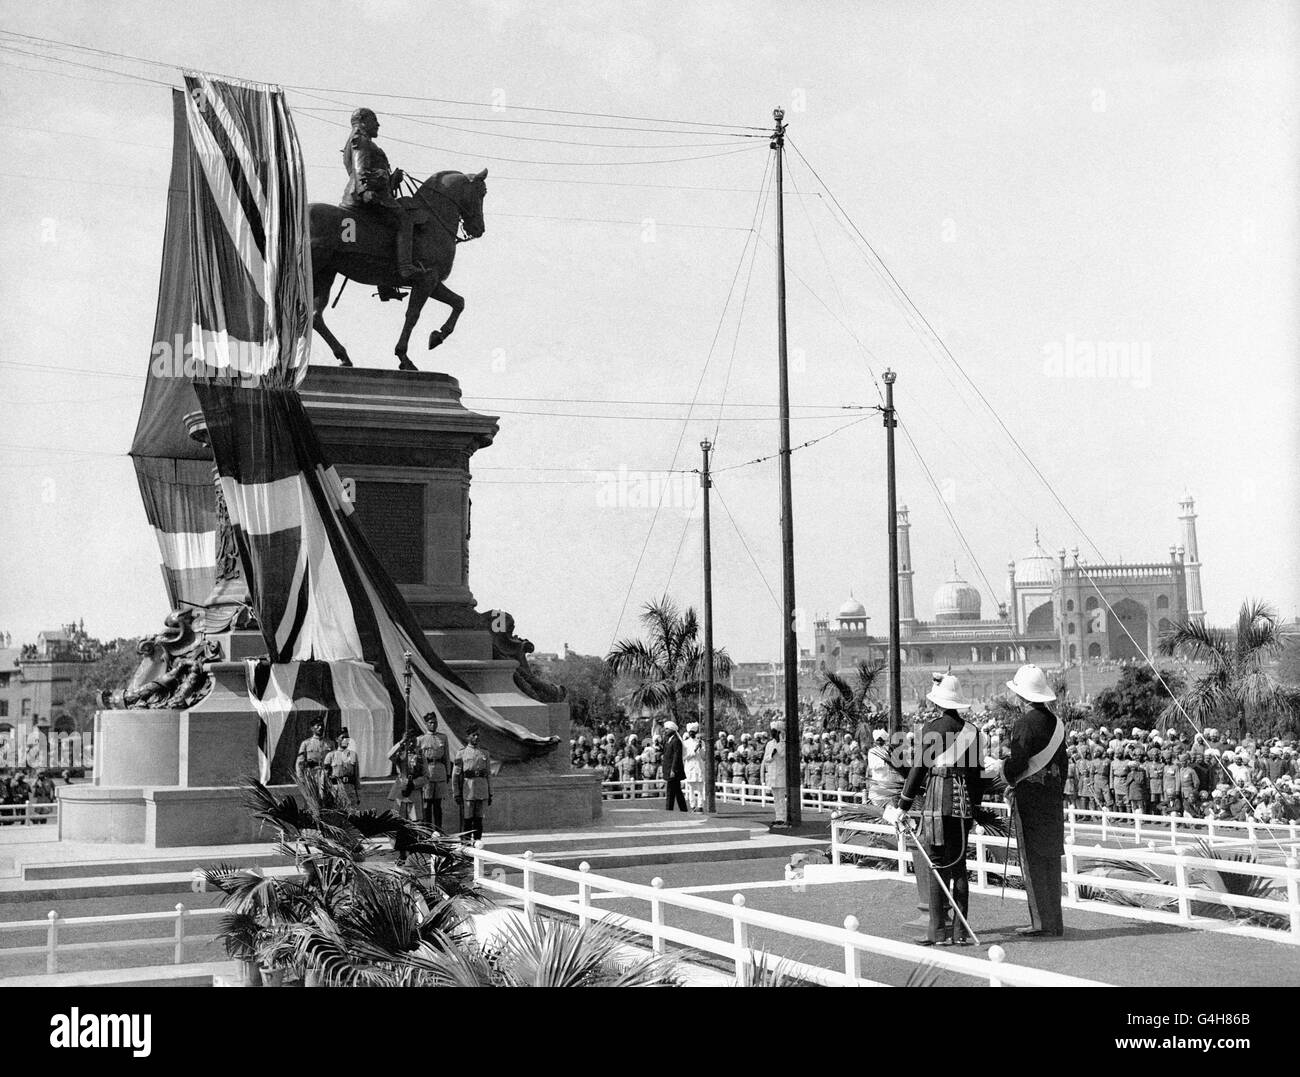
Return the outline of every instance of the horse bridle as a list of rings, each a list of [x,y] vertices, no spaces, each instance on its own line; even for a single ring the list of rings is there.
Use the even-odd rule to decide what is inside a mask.
[[[461,236],[460,231],[463,221],[463,212],[460,204],[453,197],[434,187],[432,193],[448,201],[457,210],[457,225],[455,229],[449,228],[436,214],[430,213],[434,221],[458,244],[478,238],[467,233]],[[423,200],[425,184],[415,185],[414,181],[408,181],[412,189],[412,197],[418,200]]]

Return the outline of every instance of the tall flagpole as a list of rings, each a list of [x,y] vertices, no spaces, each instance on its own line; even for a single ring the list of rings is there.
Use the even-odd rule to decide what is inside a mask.
[[[775,172],[777,239],[776,249],[779,376],[780,478],[782,555],[782,586],[784,703],[787,787],[796,791],[801,787],[800,737],[798,711],[798,650],[796,630],[791,477],[791,452],[787,341],[784,239],[783,182],[784,110],[776,107],[773,112],[775,124],[770,145],[775,155]],[[794,826],[801,822],[801,795],[788,796],[785,825]]]
[[[899,613],[898,562],[898,534],[894,431],[897,424],[893,400],[893,386],[897,376],[891,369],[884,371],[885,394],[884,425],[886,429],[889,586],[889,645],[888,666],[889,688],[889,733],[896,734],[902,729],[901,667]]]
[[[705,812],[712,814],[716,809],[715,787],[716,779],[714,757],[714,666],[712,601],[710,502],[710,451],[712,446],[709,440],[702,440],[702,458],[701,486],[703,491],[703,559],[704,589],[705,706],[702,724],[702,740],[704,755]]]

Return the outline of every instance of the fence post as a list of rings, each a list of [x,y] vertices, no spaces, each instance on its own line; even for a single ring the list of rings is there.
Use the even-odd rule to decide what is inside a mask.
[[[844,949],[844,968],[847,986],[857,986],[860,979],[860,950],[850,942],[846,942]],[[856,933],[859,929],[859,922],[856,917],[850,915],[845,918],[843,927],[847,931]]]
[[[733,915],[733,941],[736,949],[735,958],[735,971],[738,986],[749,986],[752,978],[752,958],[749,948],[749,925]],[[737,909],[742,909],[745,905],[745,897],[737,892],[732,899],[732,904]]]
[[[1000,946],[995,944],[989,947],[988,954],[988,959],[996,965],[1005,961],[1005,950]],[[989,987],[1003,987],[1002,981],[996,976],[996,969],[990,972]]]
[[[579,911],[578,919],[580,927],[585,928],[590,925],[590,900],[591,884],[584,878],[579,881],[578,895]],[[579,871],[584,874],[589,873],[590,867],[588,862],[584,861],[579,864]]]
[[[664,942],[661,931],[663,924],[663,913],[662,902],[656,898],[652,898],[650,904],[652,930],[651,935],[652,949],[655,954],[660,955],[664,954]],[[651,880],[651,885],[656,891],[662,889],[664,883],[662,878],[656,877]]]
[[[897,834],[898,875],[905,877],[907,876],[907,850],[906,839],[900,830]]]
[[[179,903],[175,906],[176,918],[174,955],[174,964],[179,965],[184,964],[185,950],[185,935],[186,909],[183,903]]]
[[[1108,813],[1104,806],[1101,810],[1101,838],[1104,842],[1108,837]]]
[[[1072,843],[1066,845],[1064,856],[1067,879],[1067,899],[1076,903],[1079,899],[1079,889],[1078,884],[1075,880],[1076,870],[1076,863]]]
[[[977,885],[982,888],[986,888],[988,884],[986,851],[984,837],[984,831],[982,827],[976,826],[973,832],[975,836],[975,850],[976,856],[975,863],[977,875]]]
[[[1175,814],[1170,814],[1170,840],[1171,846],[1177,847],[1177,824],[1178,816]]]
[[[533,875],[532,862],[535,856],[531,850],[527,850],[523,855],[525,862],[523,869],[523,888],[524,892],[523,905],[525,916],[531,919],[535,913],[535,904],[533,900]]]
[[[1067,808],[1067,812],[1069,827],[1069,843],[1074,844],[1076,840],[1076,835],[1077,809],[1072,805]]]
[[[55,974],[58,968],[57,953],[59,916],[55,910],[51,910],[47,915],[48,924],[47,941],[47,974]]]
[[[1215,820],[1211,817],[1208,821],[1208,838],[1212,844],[1216,837],[1215,830]]]
[[[1293,937],[1300,938],[1300,878],[1297,874],[1297,869],[1300,863],[1293,854],[1286,859],[1285,863],[1288,870],[1287,883],[1287,889],[1290,925],[1290,931]]]
[[[1246,821],[1249,840],[1252,846],[1256,844],[1257,839],[1256,838],[1254,822],[1248,814]]]
[[[484,868],[482,856],[471,854],[473,865],[473,877],[475,881],[482,881],[484,874]],[[481,851],[483,847],[482,840],[478,840],[473,843],[473,849]]]
[[[1143,814],[1140,812],[1133,812],[1134,822],[1134,845],[1140,845],[1142,840],[1142,822]]]
[[[840,841],[840,821],[833,818],[831,826],[831,858],[833,866],[840,866],[841,862]]]
[[[1176,865],[1175,870],[1176,885],[1179,892],[1178,896],[1179,918],[1186,922],[1191,920],[1191,901],[1188,889],[1188,882],[1185,851],[1181,848],[1175,848]]]

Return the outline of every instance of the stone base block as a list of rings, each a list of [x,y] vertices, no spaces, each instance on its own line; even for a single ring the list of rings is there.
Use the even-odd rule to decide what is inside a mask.
[[[59,788],[59,836],[63,841],[137,843],[162,848],[268,842],[274,835],[258,831],[245,806],[240,787],[110,787],[87,784]],[[560,775],[534,773],[517,776],[503,775],[493,780],[494,800],[485,818],[485,829],[494,832],[559,829],[590,825],[601,813],[601,793],[599,777],[586,773]],[[394,807],[387,799],[392,780],[364,781],[362,789],[362,807],[378,810]],[[450,829],[458,827],[457,807],[449,795],[444,804],[444,824]],[[272,787],[279,796],[290,791],[290,786]]]

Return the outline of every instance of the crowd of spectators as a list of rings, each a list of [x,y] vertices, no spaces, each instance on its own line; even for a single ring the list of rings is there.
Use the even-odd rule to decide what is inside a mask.
[[[1185,732],[1082,726],[1067,733],[1066,804],[1082,809],[1277,823],[1300,820],[1300,752],[1294,739],[1244,737],[1239,742],[1212,728],[1189,735]],[[874,767],[871,748],[887,741],[884,713],[872,707],[853,729],[821,730],[812,712],[801,740],[802,788],[866,795],[875,775],[884,777],[884,751],[878,752]],[[580,735],[571,743],[573,766],[600,772],[603,781],[625,783],[663,779],[661,734],[605,734]],[[754,786],[770,784],[762,768],[768,736],[761,728],[779,717],[778,711],[759,714],[760,732],[719,733],[713,749],[716,782]],[[993,761],[1008,757],[1008,719],[991,712],[972,716],[988,738],[988,753]]]
[[[1163,733],[1133,727],[1126,736],[1122,729],[1110,730],[1103,726],[1069,733],[1066,802],[1078,808],[1242,821],[1278,823],[1300,820],[1300,761],[1294,741],[1276,738],[1260,741],[1248,736],[1237,742],[1211,727],[1190,737],[1171,728]]]
[[[24,811],[15,810],[29,806],[52,805],[56,799],[54,781],[50,772],[34,770],[30,768],[0,769],[0,806],[10,810],[0,811],[0,826],[26,822],[30,814],[32,822],[43,823],[48,821],[41,810]]]

